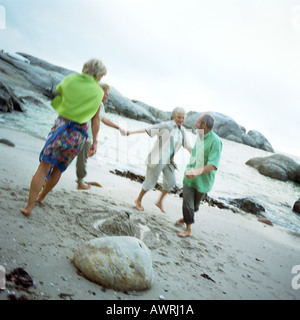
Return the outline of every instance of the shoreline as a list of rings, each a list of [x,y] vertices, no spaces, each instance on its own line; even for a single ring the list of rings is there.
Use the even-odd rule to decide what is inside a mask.
[[[7,288],[0,291],[0,300],[8,300],[8,292],[14,291],[17,297],[23,294],[29,299],[40,300],[59,300],[63,299],[84,300],[159,300],[161,295],[166,300],[257,299],[300,300],[300,290],[293,289],[292,280],[295,275],[291,273],[293,266],[300,264],[300,237],[276,225],[272,227],[258,222],[256,217],[248,214],[243,215],[203,204],[197,213],[192,238],[180,239],[176,234],[182,229],[173,225],[181,216],[181,199],[176,195],[169,195],[165,200],[165,215],[154,205],[159,196],[159,191],[151,191],[145,196],[143,204],[146,210],[142,213],[134,208],[134,201],[140,190],[141,184],[110,173],[114,168],[108,165],[96,166],[93,160],[88,161],[88,175],[86,181],[98,181],[103,188],[93,187],[88,191],[80,191],[76,190],[75,160],[68,168],[55,188],[48,196],[42,204],[37,204],[29,218],[24,217],[19,210],[26,204],[31,178],[38,165],[38,155],[45,141],[19,131],[0,127],[0,137],[15,142],[15,148],[0,143],[1,161],[1,176],[0,198],[1,208],[0,243],[0,263],[8,273],[19,267],[24,268],[33,279],[35,285],[27,292],[17,289],[13,283],[7,281]],[[129,213],[132,223],[146,227],[151,231],[152,237],[142,239],[151,251],[153,263],[154,279],[152,287],[146,291],[125,293],[103,288],[78,275],[72,261],[75,250],[84,242],[96,237],[109,236],[107,230],[97,229],[93,225],[101,220],[122,216],[125,212]],[[203,274],[209,277],[204,279]]]

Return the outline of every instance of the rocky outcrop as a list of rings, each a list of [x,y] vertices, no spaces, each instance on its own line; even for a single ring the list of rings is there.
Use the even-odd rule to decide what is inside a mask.
[[[106,111],[119,114],[132,119],[139,120],[153,124],[162,121],[162,119],[155,117],[154,114],[157,115],[159,110],[152,108],[150,112],[150,108],[146,108],[144,104],[139,104],[132,101],[124,96],[114,88],[112,86],[110,93],[109,98],[105,104]]]
[[[255,168],[262,174],[271,178],[276,179],[283,181],[287,181],[290,180],[300,184],[300,165],[290,158],[284,155],[280,154],[275,154],[268,157],[259,157],[253,158],[247,161],[246,164]]]
[[[29,105],[33,103],[44,106],[44,99],[50,102],[56,94],[55,89],[58,83],[63,80],[66,75],[76,72],[52,64],[32,56],[25,53],[9,54],[4,52],[0,52],[0,73],[2,84],[0,91],[0,111],[22,110],[24,102]],[[112,87],[109,98],[106,104],[106,108],[107,112],[116,113],[129,118],[142,121],[153,124],[158,122],[170,120],[171,112],[166,112],[136,100],[131,100]],[[230,117],[220,113],[215,112],[211,112],[215,118],[215,125],[214,130],[220,137],[257,148],[272,152],[275,152],[268,140],[260,133],[254,130],[250,131],[246,134],[245,128],[241,126]],[[195,124],[201,112],[189,112],[184,126],[188,128],[195,129]]]
[[[12,112],[13,110],[18,111],[24,111],[23,105],[24,101],[20,98],[18,98],[13,89],[7,85],[5,85],[1,80],[0,83],[0,111],[7,112]]]
[[[269,142],[262,134],[257,131],[251,130],[246,135],[246,129],[240,125],[230,117],[226,115],[220,113],[214,112],[209,111],[213,116],[215,120],[214,130],[220,137],[236,142],[248,145],[257,148],[271,152],[275,152],[273,148]],[[208,112],[189,112],[185,121],[185,127],[192,129],[196,129],[195,125],[200,115]]]
[[[252,214],[259,215],[263,212],[265,212],[265,208],[261,205],[252,199],[245,197],[247,198],[243,198],[231,199],[229,202],[230,204],[244,211]]]
[[[1,80],[7,85],[13,88],[15,92],[17,92],[18,96],[22,96],[24,92],[31,92],[31,95],[42,95],[49,99],[53,99],[56,94],[55,89],[58,83],[63,80],[65,76],[73,72],[73,71],[61,68],[39,59],[23,53],[17,53],[21,56],[23,56],[30,61],[30,64],[0,51],[0,68]]]
[[[153,273],[151,252],[144,243],[135,237],[123,236],[107,236],[109,237],[97,238],[92,240],[82,245],[74,254],[73,261],[76,267],[82,272],[84,276],[106,288],[110,288],[121,291],[134,290],[145,290],[151,287],[153,280]]]

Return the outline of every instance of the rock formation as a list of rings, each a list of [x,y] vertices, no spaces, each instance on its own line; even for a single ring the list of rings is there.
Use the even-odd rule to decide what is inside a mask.
[[[275,154],[268,157],[259,157],[253,158],[247,161],[246,164],[255,168],[262,174],[271,178],[276,179],[283,181],[287,181],[290,180],[300,184],[300,165],[296,163],[293,159],[281,154]]]
[[[23,110],[23,104],[25,103],[29,105],[34,103],[43,107],[45,98],[48,103],[56,94],[55,89],[58,83],[63,80],[66,75],[76,72],[52,64],[32,56],[25,53],[9,54],[4,52],[0,52],[0,74],[1,78],[0,89],[0,111]],[[169,120],[171,116],[171,112],[165,112],[139,101],[129,99],[112,87],[109,98],[106,104],[106,108],[107,112],[116,113],[129,118],[142,121],[153,124],[159,122]],[[246,134],[246,130],[227,115],[215,112],[211,112],[215,118],[215,126],[214,130],[220,137],[267,151],[274,152],[273,148],[266,138],[260,133],[254,130],[250,131]],[[195,124],[200,114],[199,112],[188,112],[186,121],[184,125],[188,128],[195,128]]]
[[[214,130],[220,137],[236,142],[248,145],[257,148],[271,152],[274,152],[273,148],[269,142],[262,134],[257,131],[251,130],[246,135],[246,130],[230,117],[226,115],[220,113],[208,111],[210,113],[214,116],[215,121]],[[195,125],[200,115],[208,112],[189,112],[185,121],[185,127],[192,129],[196,129]]]

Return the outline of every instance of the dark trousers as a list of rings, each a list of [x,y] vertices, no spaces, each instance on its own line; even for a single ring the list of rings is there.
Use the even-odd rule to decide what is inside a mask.
[[[203,200],[206,195],[206,193],[201,193],[199,192],[195,189],[191,188],[184,184],[183,187],[183,207],[182,205],[183,217],[184,221],[186,224],[190,224],[194,223],[194,213],[199,210],[199,208],[201,200]]]

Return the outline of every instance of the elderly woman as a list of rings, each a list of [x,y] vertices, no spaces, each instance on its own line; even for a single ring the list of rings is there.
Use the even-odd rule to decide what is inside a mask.
[[[182,146],[191,153],[192,149],[188,139],[186,131],[183,126],[186,115],[186,111],[182,108],[178,107],[173,110],[171,120],[153,125],[146,129],[141,129],[129,132],[128,135],[138,133],[142,133],[146,132],[152,139],[156,135],[158,138],[155,143],[152,150],[149,154],[147,160],[147,168],[146,177],[139,195],[135,202],[136,208],[141,211],[145,209],[142,206],[142,200],[145,194],[150,190],[155,187],[161,172],[163,173],[163,189],[160,197],[156,205],[164,214],[165,212],[162,202],[164,198],[172,189],[176,185],[175,173],[176,165],[174,162],[174,156],[181,147]]]
[[[93,141],[89,151],[89,157],[97,152],[97,137],[100,125],[99,113],[101,104],[104,94],[103,90],[98,83],[107,71],[101,60],[91,59],[83,65],[82,74],[73,74],[69,75],[57,86],[56,90],[58,94],[51,103],[53,107],[59,115],[54,124],[49,134],[46,142],[40,154],[40,164],[31,182],[27,206],[20,211],[25,215],[29,216],[34,208],[35,201],[41,202],[45,197],[55,186],[58,182],[61,176],[83,146],[86,139],[90,119],[91,122]],[[45,182],[46,177],[49,179]]]

